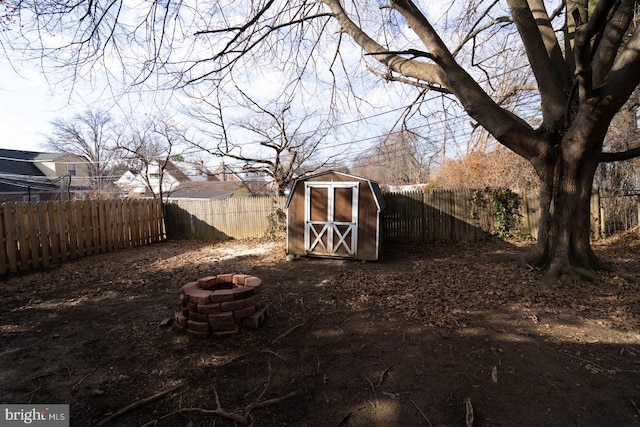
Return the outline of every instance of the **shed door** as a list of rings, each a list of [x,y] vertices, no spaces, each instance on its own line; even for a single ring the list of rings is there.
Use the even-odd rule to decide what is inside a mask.
[[[305,252],[308,254],[326,256],[355,257],[357,248],[358,192],[358,182],[305,182]]]

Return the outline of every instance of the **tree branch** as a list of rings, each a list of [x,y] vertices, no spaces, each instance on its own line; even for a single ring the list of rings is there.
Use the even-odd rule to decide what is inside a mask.
[[[640,68],[640,26],[637,26],[627,42],[618,55],[605,80],[602,90],[602,95],[609,99],[614,100],[606,106],[608,111],[612,115],[620,109],[633,91],[640,83],[640,74],[638,71]]]
[[[374,40],[350,19],[339,0],[320,0],[332,10],[334,17],[341,26],[343,31],[349,34],[355,42],[363,48],[367,53],[375,55],[376,59],[390,69],[403,75],[412,78],[437,84],[446,88],[444,74],[442,70],[439,66],[418,61],[404,58],[388,52],[385,48]]]
[[[496,18],[481,27],[476,28],[480,23],[499,2],[499,0],[494,0],[487,8],[478,18],[472,26],[471,31],[460,43],[457,48],[452,51],[452,55],[455,57],[466,43],[474,38],[487,29],[495,25],[502,23],[512,23],[513,19],[509,16],[505,16]]]
[[[535,134],[530,126],[507,111],[498,106],[478,84],[460,65],[448,50],[445,44],[425,17],[411,0],[396,0],[393,4],[395,9],[399,11],[430,53],[434,56],[434,60],[439,67],[438,81],[431,81],[439,84],[453,93],[462,104],[468,114],[476,120],[500,142],[516,152],[526,158],[538,155],[544,148],[542,141]],[[422,80],[429,80],[426,76],[422,76]]]
[[[599,33],[592,49],[592,58],[594,73],[593,78],[595,87],[602,85],[617,55],[619,47],[627,33],[628,28],[634,17],[634,0],[622,0],[610,13],[606,24]]]
[[[636,147],[622,152],[603,152],[600,154],[599,161],[600,163],[604,163],[622,161],[629,160],[635,158],[640,157],[640,147]]]
[[[531,66],[539,87],[542,104],[542,113],[544,121],[551,127],[563,119],[565,112],[567,87],[562,83],[568,81],[566,69],[559,53],[559,47],[542,2],[532,1],[532,4],[537,6],[535,16],[527,0],[509,0],[508,4],[524,45]]]

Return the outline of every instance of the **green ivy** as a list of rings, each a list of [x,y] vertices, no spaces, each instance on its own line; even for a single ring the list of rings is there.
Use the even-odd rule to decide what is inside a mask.
[[[488,188],[478,191],[474,191],[472,199],[472,210],[470,214],[472,219],[479,219],[478,211],[481,209],[486,209],[490,202],[493,206],[493,215],[495,219],[495,224],[494,235],[501,238],[513,237],[517,229],[518,223],[522,215],[520,213],[520,197],[515,193],[509,189],[493,189]]]
[[[494,214],[496,221],[495,230],[495,234],[499,237],[503,238],[512,237],[521,216],[520,211],[520,197],[515,193],[509,189],[500,189],[494,191],[493,200],[495,210]]]

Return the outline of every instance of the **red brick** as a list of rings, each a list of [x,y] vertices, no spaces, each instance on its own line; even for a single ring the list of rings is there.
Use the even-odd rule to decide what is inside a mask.
[[[208,322],[208,313],[193,312],[189,312],[189,320],[190,320],[198,322]]]
[[[212,331],[211,335],[217,338],[221,338],[234,335],[238,333],[238,325],[233,325],[235,326],[231,329],[223,331]]]
[[[258,310],[252,315],[246,318],[242,319],[244,325],[249,328],[256,329],[265,322],[269,314],[268,311],[268,306],[265,306]]]
[[[244,299],[248,298],[254,294],[254,289],[251,287],[242,286],[238,286],[233,289],[234,299],[238,300],[240,299]]]
[[[217,280],[217,276],[210,276],[199,279],[197,282],[199,288],[204,289],[214,289],[218,282]]]
[[[250,287],[254,290],[254,293],[257,293],[261,291],[262,287],[262,283],[260,279],[254,276],[253,277],[247,278],[245,281],[245,286]]]
[[[211,327],[211,331],[215,333],[215,332],[228,331],[237,331],[238,326],[235,322],[231,324],[220,324],[212,325]]]
[[[197,282],[189,282],[181,287],[182,293],[185,294],[185,298],[188,302],[189,300],[189,296],[188,298],[189,291],[196,289],[199,289],[197,285]]]
[[[236,319],[240,319],[248,317],[254,314],[255,312],[255,306],[249,306],[247,307],[242,309],[236,310],[233,312]]]
[[[253,287],[260,286],[261,282],[261,278],[260,280],[259,278],[254,276],[249,276],[251,277],[246,278],[244,282],[244,285]]]
[[[220,325],[230,325],[236,323],[233,316],[233,312],[224,312],[217,314],[209,314],[209,323],[213,330]]]
[[[208,337],[209,333],[209,331],[196,331],[189,329],[188,329],[185,331],[189,334],[188,335],[194,338],[204,339]]]
[[[234,301],[234,295],[232,290],[230,289],[219,289],[221,290],[212,291],[209,296],[209,301],[213,303],[220,302]]]
[[[262,301],[262,294],[256,294],[244,300],[245,304],[245,307],[253,305],[255,305],[260,302]]]
[[[186,309],[189,311],[197,311],[197,304],[194,302],[187,302],[184,307]]]
[[[227,283],[232,284],[233,282],[233,280],[234,274],[222,274],[217,276],[219,283]]]
[[[209,299],[213,291],[212,291],[197,288],[190,290],[186,294],[190,302],[197,304],[205,304],[209,302]]]
[[[220,308],[220,304],[218,303],[210,303],[208,304],[198,304],[197,306],[197,310],[199,313],[214,314],[221,312]]]
[[[208,332],[210,327],[209,323],[207,322],[201,322],[190,320],[187,321],[187,326],[188,330],[190,330],[198,332]]]
[[[174,319],[176,324],[183,329],[187,327],[187,319],[182,312],[178,312],[174,313]]]
[[[237,274],[233,276],[233,283],[237,285],[244,285],[247,278],[254,277],[249,275],[243,274]]]
[[[223,312],[236,310],[241,309],[245,307],[245,301],[243,300],[235,300],[237,301],[224,302],[220,303],[220,310]]]

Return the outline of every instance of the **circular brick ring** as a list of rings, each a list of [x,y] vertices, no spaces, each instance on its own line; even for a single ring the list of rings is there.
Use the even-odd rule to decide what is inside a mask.
[[[242,274],[222,274],[202,278],[194,282],[190,282],[182,286],[179,307],[174,316],[175,324],[177,328],[188,333],[191,337],[204,338],[211,336],[222,337],[237,334],[240,322],[248,327],[256,329],[268,317],[268,307],[262,299],[262,283],[258,277]]]

